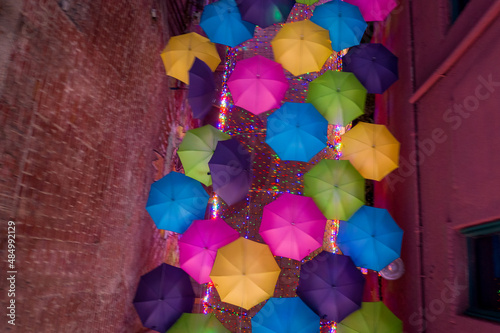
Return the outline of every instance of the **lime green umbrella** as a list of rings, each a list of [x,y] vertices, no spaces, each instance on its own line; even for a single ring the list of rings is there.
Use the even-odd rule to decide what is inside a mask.
[[[175,323],[166,333],[230,333],[230,331],[224,327],[218,319],[212,314],[207,315],[201,314],[187,313],[183,313],[182,315]]]
[[[330,124],[338,124],[345,126],[353,120],[364,113],[364,109],[367,91],[352,72],[339,72],[329,70],[314,80],[309,84],[307,97],[306,101],[314,105],[319,112],[327,119]]]
[[[181,143],[177,152],[182,163],[186,175],[208,186],[212,185],[212,180],[208,164],[213,154],[218,142],[230,139],[231,137],[210,125],[206,125],[201,127],[193,129],[187,131]]]
[[[311,5],[319,1],[320,0],[296,0],[297,3],[305,4],[307,5]]]
[[[362,302],[361,308],[351,314],[339,323],[337,323],[337,333],[369,333],[373,332],[394,333],[401,333],[403,328],[402,325],[402,321],[398,318],[386,307],[384,303],[379,301],[380,302]]]
[[[365,202],[365,180],[348,160],[322,160],[304,175],[304,195],[312,198],[318,207],[328,219],[348,220]]]

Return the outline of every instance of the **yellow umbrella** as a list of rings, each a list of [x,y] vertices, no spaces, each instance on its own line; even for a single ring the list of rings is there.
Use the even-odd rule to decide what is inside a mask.
[[[364,178],[371,179],[379,181],[399,166],[399,154],[400,144],[385,126],[381,125],[360,122],[342,136],[342,155],[341,159],[349,160],[352,164]]]
[[[263,244],[240,237],[240,238],[225,246],[219,248],[210,276],[217,290],[222,301],[248,309],[273,296],[276,283],[280,273],[280,268],[277,264],[268,246]]]
[[[196,57],[203,61],[209,66],[212,71],[215,71],[221,60],[214,44],[208,39],[194,32],[172,37],[165,48],[162,52],[161,55],[166,71],[167,75],[174,77],[185,83],[189,84],[189,71]]]
[[[295,76],[310,72],[314,72],[319,71],[332,53],[331,43],[329,37],[329,31],[308,20],[304,20],[285,24],[276,35],[271,42],[273,49],[275,60]]]

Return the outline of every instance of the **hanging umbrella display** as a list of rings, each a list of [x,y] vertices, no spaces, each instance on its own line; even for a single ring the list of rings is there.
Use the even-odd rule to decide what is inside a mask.
[[[356,266],[371,269],[377,271],[381,270],[400,256],[403,232],[386,209],[376,208],[368,206],[363,206],[347,221],[340,221],[337,239],[337,243],[342,252],[346,255],[351,256]]]
[[[360,122],[342,136],[342,142],[343,146],[341,159],[349,160],[362,176],[367,179],[371,179],[379,181],[392,171],[398,167],[399,161],[399,154],[400,144],[385,126],[381,125]]]
[[[193,65],[195,58],[198,58],[207,64],[212,71],[216,69],[221,60],[214,43],[210,42],[210,40],[194,32],[190,32],[182,35],[171,37],[167,45],[160,55],[162,59],[168,76],[171,76],[185,83],[189,84],[189,71]]]
[[[270,298],[258,313],[251,319],[252,329],[252,333],[286,333],[290,332],[303,333],[319,333],[320,318],[298,297],[293,297],[289,298]]]
[[[239,239],[219,249],[210,276],[215,286],[222,301],[248,309],[271,297],[273,295],[276,283],[281,270],[280,269],[267,245],[259,243],[240,237]]]
[[[239,9],[243,20],[253,23],[262,28],[265,28],[276,23],[282,23],[286,21],[291,10],[295,4],[295,0],[238,0],[237,3]]]
[[[230,333],[230,331],[224,327],[214,314],[208,314],[208,315],[197,313],[183,313],[181,317],[175,323],[166,333]]]
[[[264,207],[259,233],[270,248],[274,255],[286,257],[297,260],[301,260],[309,254],[322,246],[326,222],[326,218],[317,207],[312,198],[285,193],[277,199]]]
[[[393,9],[397,7],[397,2],[394,0],[343,0],[348,3],[349,3],[358,7],[365,21],[384,21],[388,15]]]
[[[223,141],[219,141],[213,155],[208,164],[212,178],[214,192],[230,206],[244,199],[250,189],[252,180],[251,177],[251,155],[235,138]]]
[[[317,314],[323,319],[339,322],[347,316],[360,308],[363,295],[365,280],[364,276],[355,266],[350,257],[343,255],[339,255],[324,251],[311,260],[302,265],[301,272],[297,289],[297,295]]]
[[[351,48],[343,58],[343,71],[354,73],[356,77],[363,85],[367,90],[368,93],[374,93],[381,94],[391,86],[394,82],[398,80],[398,58],[382,44],[376,43],[365,43]]]
[[[208,163],[212,157],[217,145],[219,141],[227,140],[231,138],[228,134],[224,133],[210,125],[204,125],[204,126],[187,131],[180,145],[177,153],[182,163],[186,175],[201,182],[207,186],[212,185],[212,180]]]
[[[280,107],[282,101],[289,86],[289,84],[285,76],[282,66],[278,63],[259,55],[250,58],[242,60],[236,63],[235,67],[227,82],[227,85],[230,91],[235,105],[243,108],[255,114],[259,114],[272,109]]]
[[[337,324],[337,333],[375,333],[379,332],[388,333],[401,333],[403,329],[402,321],[398,318],[387,308],[383,302],[379,301],[380,302],[362,302],[361,309],[354,312],[342,321]]]
[[[365,104],[367,91],[353,73],[343,72],[338,72],[329,70],[311,82],[310,82],[306,101],[314,105],[319,112],[327,119],[330,124],[338,124],[345,126],[353,120],[364,113]]]
[[[185,271],[199,283],[203,284],[211,281],[209,275],[214,263],[218,248],[226,245],[239,238],[239,233],[231,227],[221,218],[206,220],[195,220],[192,224],[185,232],[179,240],[179,257],[180,267]]]
[[[349,47],[359,44],[367,27],[367,24],[362,15],[358,7],[340,0],[331,0],[333,1],[317,6],[314,10],[311,21],[324,28],[329,30],[330,39],[332,45],[332,49],[338,52]]]
[[[200,25],[212,42],[222,44],[230,47],[234,47],[254,37],[255,24],[242,20],[241,15],[235,0],[220,0],[205,6],[201,16]]]
[[[146,205],[146,209],[158,228],[179,233],[183,233],[191,224],[195,219],[203,219],[204,217],[209,197],[201,183],[183,174],[176,172],[171,172],[151,185],[148,200]]]
[[[281,64],[287,70],[296,76],[310,72],[318,72],[332,53],[331,43],[329,39],[329,32],[316,24],[308,20],[304,20],[285,24],[276,35],[271,42],[275,60]]]
[[[365,180],[351,164],[349,161],[335,160],[322,160],[304,175],[304,195],[313,198],[316,204],[325,216],[329,219],[335,219],[346,220],[365,203]]]
[[[192,110],[194,118],[201,119],[211,110],[213,102],[216,96],[216,89],[215,82],[212,71],[204,62],[197,58],[196,58],[189,72],[189,81],[188,100]]]
[[[181,315],[185,312],[191,312],[194,304],[195,295],[188,275],[182,269],[163,263],[151,271],[141,276],[133,302],[134,307],[144,326],[151,329],[162,333],[172,326]]]

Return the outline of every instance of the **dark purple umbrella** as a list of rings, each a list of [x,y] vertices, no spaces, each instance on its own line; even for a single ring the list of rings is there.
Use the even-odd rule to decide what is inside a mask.
[[[244,199],[249,191],[251,184],[251,155],[235,138],[223,141],[219,141],[213,155],[208,164],[212,178],[214,192],[220,196],[228,205],[232,205]]]
[[[195,296],[188,273],[187,275],[182,269],[163,263],[151,271],[141,276],[137,289],[133,304],[142,322],[145,327],[163,333],[172,326],[183,313],[192,311]]]
[[[237,0],[237,5],[240,11],[243,20],[250,22],[264,28],[272,25],[276,23],[282,23],[286,21],[291,10],[295,4],[295,0]]]
[[[213,72],[207,64],[196,57],[195,60],[189,72],[189,83],[188,100],[192,110],[194,118],[201,119],[211,110],[213,102],[216,96],[216,87]]]
[[[368,93],[376,93],[381,94],[398,79],[398,58],[382,44],[374,43],[368,43],[355,46],[350,49],[343,59],[343,71],[348,72],[352,72],[367,90]]]
[[[299,282],[297,289],[297,295],[314,311],[323,319],[330,321],[340,322],[351,313],[359,309],[362,301],[365,281],[365,279],[361,272],[357,268],[349,256],[339,255],[324,251],[311,260],[303,264],[301,268]]]

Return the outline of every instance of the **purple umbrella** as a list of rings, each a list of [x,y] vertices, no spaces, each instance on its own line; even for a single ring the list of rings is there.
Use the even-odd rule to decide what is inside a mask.
[[[323,319],[338,322],[342,320],[350,314],[360,308],[363,296],[365,279],[361,272],[357,269],[350,257],[323,251],[311,260],[302,265],[300,273],[299,283],[296,291],[298,296],[314,311]]]
[[[195,60],[189,72],[189,83],[188,100],[192,110],[194,118],[201,119],[211,110],[213,102],[216,96],[216,87],[213,73],[206,63],[196,57]]]
[[[352,47],[343,59],[343,71],[348,72],[352,72],[367,90],[368,93],[376,93],[381,94],[398,79],[398,58],[382,44],[374,43],[369,43]]]
[[[244,199],[249,191],[251,184],[251,155],[235,138],[223,141],[219,141],[213,155],[208,164],[212,178],[214,192],[217,194],[230,206]]]
[[[141,276],[137,289],[133,304],[144,326],[151,329],[162,333],[171,327],[184,312],[191,312],[194,304],[195,295],[190,280],[189,275],[181,269],[164,263],[163,263],[151,271]]]
[[[264,28],[272,25],[276,23],[282,23],[286,21],[291,10],[295,4],[295,0],[238,0],[237,3],[243,20],[250,22]]]

